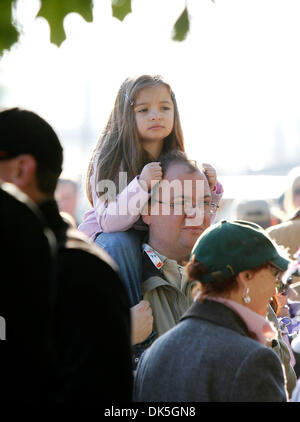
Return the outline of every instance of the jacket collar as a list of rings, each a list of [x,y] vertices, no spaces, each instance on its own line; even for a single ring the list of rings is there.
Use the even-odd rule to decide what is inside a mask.
[[[221,303],[214,301],[205,299],[203,302],[195,301],[185,314],[181,317],[181,321],[185,319],[191,318],[195,318],[205,320],[213,323],[217,325],[225,327],[230,329],[236,331],[242,335],[252,337],[249,332],[246,325],[242,319],[232,310],[225,305]]]

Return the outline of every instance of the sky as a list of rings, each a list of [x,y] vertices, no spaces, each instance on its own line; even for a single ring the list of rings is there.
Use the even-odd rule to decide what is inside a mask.
[[[23,34],[18,44],[0,60],[0,80],[5,89],[0,102],[1,107],[20,106],[33,110],[49,121],[58,133],[65,149],[65,161],[64,174],[76,177],[85,173],[91,153],[110,113],[119,86],[126,77],[146,73],[161,74],[171,84],[177,100],[188,154],[199,163],[211,163],[220,175],[237,175],[263,171],[267,168],[295,162],[300,154],[300,2],[296,0],[159,0],[132,0],[132,13],[121,22],[111,16],[111,0],[94,0],[94,23],[87,23],[77,14],[68,15],[64,22],[67,38],[59,48],[51,43],[48,23],[42,18],[34,18],[39,9],[39,0],[19,0],[17,17],[23,28]],[[185,42],[174,42],[171,38],[173,24],[184,9],[186,3],[192,20],[190,30]]]

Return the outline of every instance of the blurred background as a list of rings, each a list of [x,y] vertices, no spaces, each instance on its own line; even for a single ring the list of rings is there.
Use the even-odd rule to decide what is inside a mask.
[[[188,154],[199,163],[204,162],[214,165],[225,190],[219,218],[233,214],[233,200],[267,200],[275,219],[280,220],[282,195],[287,187],[289,170],[300,165],[300,2],[296,0],[187,0],[191,21],[190,31],[185,41],[177,42],[171,40],[172,27],[187,3],[183,0],[132,0],[132,12],[121,22],[112,16],[110,0],[94,0],[93,23],[87,23],[78,13],[66,16],[64,23],[67,38],[59,48],[50,43],[49,25],[44,18],[35,18],[40,6],[39,0],[19,0],[14,15],[22,30],[20,41],[0,59],[0,107],[20,106],[35,111],[47,120],[58,133],[65,150],[63,178],[76,180],[78,199],[75,219],[80,222],[83,212],[89,206],[85,197],[84,180],[90,156],[111,110],[119,86],[127,76],[145,73],[161,74],[170,83],[177,98]]]

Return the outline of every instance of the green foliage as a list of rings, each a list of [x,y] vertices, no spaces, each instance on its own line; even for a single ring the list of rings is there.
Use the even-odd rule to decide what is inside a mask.
[[[173,29],[172,39],[175,41],[183,41],[186,37],[190,27],[189,18],[187,7],[185,7],[185,8],[175,23]]]
[[[121,21],[123,21],[127,14],[131,13],[131,0],[112,0],[112,15]]]
[[[92,11],[92,0],[41,0],[41,7],[37,17],[44,17],[48,21],[50,28],[50,38],[51,42],[59,46],[66,38],[66,37],[63,25],[63,21],[66,15],[72,12],[78,13],[88,22],[92,22],[93,18]]]
[[[78,13],[88,22],[93,22],[93,1],[110,1],[108,0],[41,0],[41,7],[36,17],[42,17],[46,19],[49,24],[50,30],[50,41],[58,46],[65,40],[66,36],[64,29],[63,23],[65,16],[72,12]],[[19,30],[15,26],[12,20],[12,6],[19,0],[0,0],[0,58],[4,51],[10,49],[12,45],[18,41],[19,35]],[[173,26],[172,40],[177,41],[183,41],[186,37],[189,31],[190,25],[190,21],[187,5]],[[111,0],[112,10],[112,16],[122,21],[128,14],[132,12],[131,7],[131,0]],[[172,5],[172,0],[170,0],[170,8]]]
[[[15,0],[2,0],[0,8],[1,9],[0,16],[0,56],[4,51],[9,49],[12,45],[18,41],[19,33],[15,27],[12,22],[12,5]]]

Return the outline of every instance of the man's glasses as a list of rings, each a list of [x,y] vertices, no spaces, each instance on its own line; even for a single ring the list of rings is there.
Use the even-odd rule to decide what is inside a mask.
[[[200,209],[201,211],[202,209],[205,214],[215,214],[217,211],[219,207],[217,204],[213,203],[205,203],[205,202],[197,204],[197,206],[195,207],[188,201],[172,202],[168,202],[157,200],[155,200],[155,202],[169,206],[169,208],[173,210],[176,215],[181,215],[184,213],[188,213],[195,209],[195,208]]]

